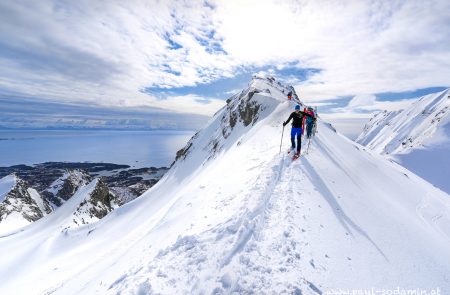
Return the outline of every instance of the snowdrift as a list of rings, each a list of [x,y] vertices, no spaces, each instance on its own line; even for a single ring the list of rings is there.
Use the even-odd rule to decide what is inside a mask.
[[[288,117],[296,102],[286,100],[287,87],[272,79],[254,78],[247,89],[230,99],[205,128],[197,133],[177,155],[177,160],[161,181],[139,198],[113,211],[98,222],[74,228],[63,227],[73,210],[55,212],[17,233],[0,238],[0,252],[9,254],[0,260],[0,294],[195,294],[270,293],[321,294],[339,288],[437,288],[450,291],[450,255],[448,248],[450,241],[450,197],[404,168],[338,134],[330,125],[319,121],[317,137],[312,141],[309,154],[293,162],[286,152],[290,144],[286,130],[283,148],[279,154],[282,123]],[[63,205],[70,209],[72,198]]]

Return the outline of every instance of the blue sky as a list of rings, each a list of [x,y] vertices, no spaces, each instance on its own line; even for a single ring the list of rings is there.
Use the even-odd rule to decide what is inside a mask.
[[[131,110],[141,108],[173,115],[207,117],[216,112],[233,92],[245,87],[254,73],[266,73],[294,86],[301,97],[309,104],[316,105],[332,119],[338,117],[353,118],[358,125],[377,109],[400,109],[408,103],[407,99],[438,91],[450,86],[450,2],[445,0],[375,1],[312,0],[298,1],[293,0],[235,1],[216,0],[200,1],[121,1],[115,0],[93,1],[0,1],[0,94],[14,103],[18,111],[23,104],[53,102],[61,106],[65,104],[75,104],[109,111],[114,107]],[[16,97],[27,97],[23,101]]]

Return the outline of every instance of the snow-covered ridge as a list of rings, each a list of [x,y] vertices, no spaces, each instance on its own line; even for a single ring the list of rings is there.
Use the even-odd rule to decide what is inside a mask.
[[[291,103],[297,103],[302,105],[293,87],[285,85],[271,77],[263,77],[254,75],[247,88],[229,98],[226,106],[216,113],[205,129],[198,132],[194,135],[184,148],[177,152],[176,161],[183,160],[195,150],[202,150],[202,152],[197,154],[200,158],[193,160],[197,163],[206,161],[212,158],[220,152],[228,149],[232,146],[247,132],[256,124],[271,114],[280,103],[286,102],[288,93],[292,91],[293,97]]]
[[[450,193],[450,183],[447,178],[450,167],[450,89],[447,90],[424,96],[402,111],[390,112],[384,111],[375,115],[365,127],[363,133],[358,137],[357,142],[366,146],[381,154],[387,155],[394,160],[446,192]]]
[[[382,154],[401,154],[408,153],[410,150],[419,148],[427,144],[442,140],[442,138],[438,138],[440,129],[445,127],[450,121],[450,88],[438,93],[430,94],[422,97],[417,101],[411,104],[411,106],[401,111],[390,112],[386,111],[376,114],[366,125],[362,133],[355,141],[366,146]]]
[[[0,253],[12,253],[0,261],[0,293],[77,294],[325,294],[333,288],[420,288],[450,290],[448,273],[450,233],[450,197],[407,170],[377,154],[367,150],[335,132],[331,126],[318,120],[318,133],[311,144],[310,153],[293,162],[285,152],[289,146],[289,140],[284,141],[283,152],[279,153],[282,123],[291,113],[296,102],[287,100],[279,84],[269,79],[254,79],[247,88],[232,98],[178,155],[177,161],[157,184],[140,197],[111,212],[99,221],[85,225],[67,227],[81,200],[86,198],[96,187],[93,182],[83,187],[54,214],[40,220],[23,231],[0,238]]]

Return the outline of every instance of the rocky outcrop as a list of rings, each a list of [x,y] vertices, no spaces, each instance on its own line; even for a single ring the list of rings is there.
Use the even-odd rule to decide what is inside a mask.
[[[241,136],[249,129],[263,119],[281,103],[287,98],[287,93],[291,93],[293,102],[302,105],[293,87],[285,85],[271,77],[254,76],[247,88],[232,96],[226,100],[227,104],[215,114],[211,124],[206,129],[202,130],[198,133],[189,141],[185,147],[177,152],[176,159],[173,165],[186,159],[195,150],[201,149],[204,153],[204,159],[208,160],[215,157],[222,151],[230,147],[235,144],[239,145]]]
[[[65,202],[73,196],[80,187],[85,185],[92,180],[89,174],[82,170],[67,170],[64,175],[59,178],[52,183],[49,188],[45,190],[42,194],[50,201],[54,208],[59,207]]]
[[[0,183],[10,183],[11,185],[8,190],[2,192],[0,207],[0,223],[3,227],[11,230],[20,227],[37,220],[52,212],[52,208],[46,200],[42,198],[38,192],[34,189],[29,187],[28,183],[16,175],[12,174],[1,179]]]
[[[85,199],[81,201],[73,214],[73,220],[74,224],[79,225],[88,224],[97,221],[107,215],[108,213],[124,204],[108,187],[104,181],[100,179],[96,179],[94,189],[87,195]]]
[[[23,165],[18,165],[7,167],[0,167],[0,178],[14,173],[27,182],[32,188],[36,189],[43,198],[47,199],[54,210],[55,210],[73,196],[79,188],[88,183],[95,177],[102,177],[107,185],[120,200],[125,203],[135,199],[158,182],[169,169],[165,167],[160,167],[132,168],[126,165],[120,165],[109,163],[82,163],[60,162],[48,162],[31,166]],[[178,156],[182,158],[188,153],[188,149],[179,152]]]

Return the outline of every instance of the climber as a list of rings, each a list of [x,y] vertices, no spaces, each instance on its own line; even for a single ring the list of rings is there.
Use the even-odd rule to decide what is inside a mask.
[[[289,91],[287,95],[289,101],[290,100],[292,99],[292,91]]]
[[[308,117],[308,116],[304,119],[306,123],[306,134],[308,139],[310,139],[313,134],[312,135],[313,128],[316,123],[315,120],[316,116],[315,115],[314,110],[312,107],[308,107],[306,111],[306,112],[310,114],[311,116]]]
[[[301,146],[302,124],[304,116],[311,117],[315,120],[315,117],[308,113],[304,112],[300,110],[300,105],[296,105],[295,107],[295,111],[291,113],[287,121],[283,122],[283,126],[285,126],[289,123],[291,119],[293,120],[291,132],[291,148],[289,152],[293,151],[296,147],[297,151],[294,157],[298,157],[300,156]],[[297,137],[297,146],[295,144],[295,137]]]

